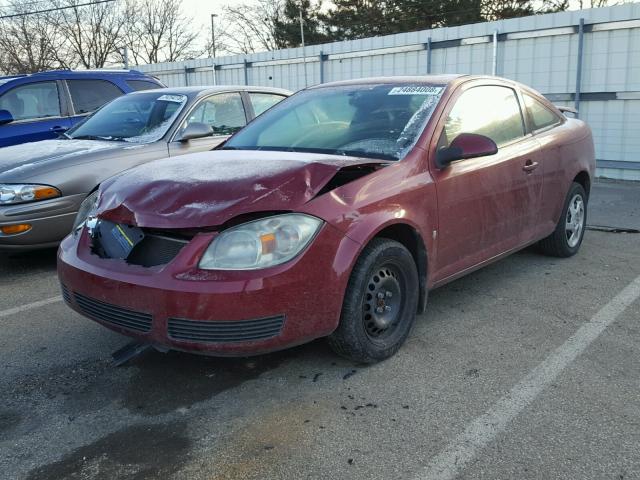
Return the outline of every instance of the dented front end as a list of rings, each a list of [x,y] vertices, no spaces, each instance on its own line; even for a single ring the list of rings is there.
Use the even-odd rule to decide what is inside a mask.
[[[160,172],[134,170],[102,185],[95,223],[64,240],[60,247],[58,269],[66,301],[75,310],[113,330],[160,347],[216,355],[247,355],[276,350],[328,335],[336,328],[351,265],[361,246],[325,219],[304,252],[286,263],[257,270],[204,270],[198,265],[207,249],[221,232],[249,221],[287,212],[304,210],[325,194],[384,167],[387,163],[368,160],[317,156],[314,162],[302,160],[299,154],[260,152],[260,158],[248,159],[246,150],[241,156],[235,152],[217,152],[215,161],[208,155],[194,155],[187,164],[181,159],[181,170],[167,160]]]

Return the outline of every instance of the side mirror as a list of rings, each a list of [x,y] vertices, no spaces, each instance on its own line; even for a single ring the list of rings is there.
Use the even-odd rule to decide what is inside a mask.
[[[453,139],[449,147],[442,148],[437,152],[436,163],[439,168],[445,168],[447,165],[456,160],[486,156],[495,154],[498,150],[496,143],[490,138],[484,135],[467,133],[462,133]]]
[[[7,110],[0,110],[0,125],[2,125],[10,123],[14,121],[14,119],[11,113]]]
[[[190,122],[183,131],[179,139],[180,142],[186,142],[192,139],[207,137],[213,135],[213,130],[211,126],[207,124],[199,122]]]

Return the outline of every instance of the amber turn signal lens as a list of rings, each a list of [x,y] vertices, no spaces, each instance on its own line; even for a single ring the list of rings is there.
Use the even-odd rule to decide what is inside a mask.
[[[34,194],[35,192],[35,199],[40,200],[57,197],[61,194],[56,188],[50,187],[40,187],[35,189]]]
[[[262,254],[267,254],[272,253],[275,249],[275,243],[276,241],[275,234],[271,233],[260,235],[260,239],[262,247]]]
[[[28,231],[32,228],[30,224],[19,224],[15,225],[10,225],[0,226],[0,230],[3,234],[8,235],[12,235]]]

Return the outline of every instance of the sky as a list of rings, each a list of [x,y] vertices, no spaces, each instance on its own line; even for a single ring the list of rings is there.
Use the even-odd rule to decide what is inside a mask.
[[[211,32],[211,14],[220,14],[225,5],[255,4],[257,0],[182,0],[186,13],[196,21],[197,25],[195,27],[200,29],[201,33],[200,37],[202,43],[206,42],[205,38],[209,39]]]

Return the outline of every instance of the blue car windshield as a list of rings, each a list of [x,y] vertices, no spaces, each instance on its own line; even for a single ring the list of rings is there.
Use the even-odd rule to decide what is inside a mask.
[[[234,136],[224,145],[222,149],[295,151],[357,156],[391,160],[400,160],[412,149],[428,121],[444,90],[444,85],[420,84],[397,84],[385,83],[317,88],[303,91],[283,101],[263,114]]]
[[[157,141],[163,137],[174,122],[187,102],[186,95],[168,94],[161,91],[154,91],[127,95],[117,98],[103,107],[76,127],[67,132],[67,138],[122,141],[134,143],[149,143]]]

